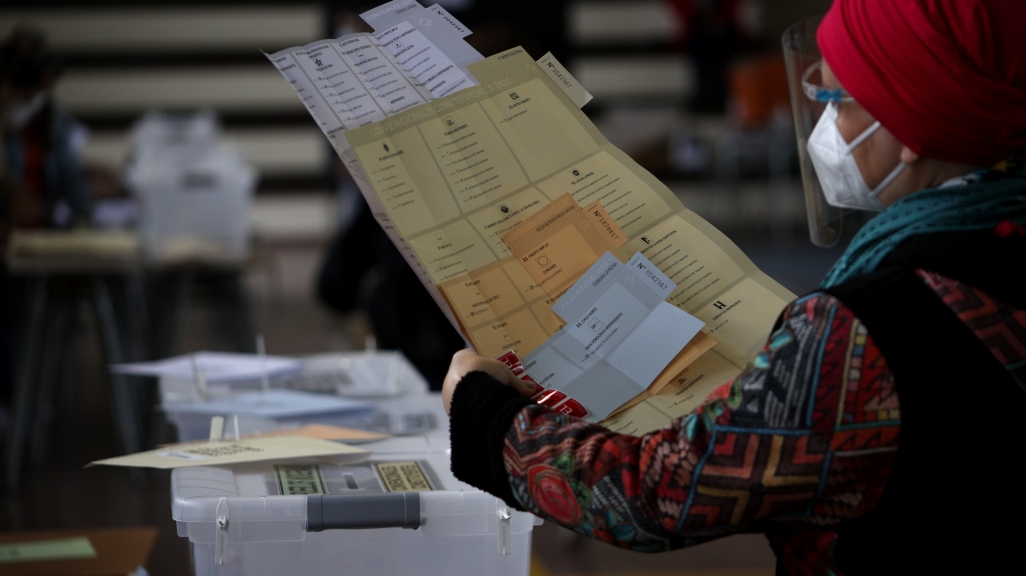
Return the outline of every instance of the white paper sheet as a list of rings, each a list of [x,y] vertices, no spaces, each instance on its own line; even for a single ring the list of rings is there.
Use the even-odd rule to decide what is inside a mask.
[[[194,354],[180,356],[152,362],[117,364],[110,367],[112,372],[122,374],[170,378],[189,381],[198,379],[193,364],[203,371],[206,382],[229,382],[261,379],[265,373],[270,378],[299,372],[302,367],[302,361],[297,359],[277,356],[261,356],[253,354],[210,352],[199,352]]]
[[[406,23],[414,28],[466,73],[470,76],[466,69],[467,65],[483,59],[482,55],[463,39],[472,32],[438,5],[425,8],[414,0],[400,0],[387,3],[361,14],[361,18],[374,29],[375,33],[380,33],[400,23]]]
[[[470,77],[436,46],[411,24],[404,21],[379,32],[375,36],[380,43],[390,51],[396,62],[408,71],[434,98],[440,98],[457,90],[477,85],[475,81]]]
[[[464,25],[444,8],[438,4],[434,4],[426,9],[428,11],[440,17],[442,21],[451,26],[460,38],[464,38],[472,34],[472,31]]]

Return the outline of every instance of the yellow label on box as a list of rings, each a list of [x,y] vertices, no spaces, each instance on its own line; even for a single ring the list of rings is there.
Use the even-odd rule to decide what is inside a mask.
[[[379,462],[375,464],[387,492],[410,492],[429,491],[433,490],[420,464],[416,461]]]

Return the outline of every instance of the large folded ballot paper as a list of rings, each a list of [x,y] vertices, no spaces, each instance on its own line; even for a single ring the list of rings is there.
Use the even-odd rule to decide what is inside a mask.
[[[730,380],[762,346],[778,313],[794,295],[760,271],[725,235],[682,205],[667,187],[607,140],[577,107],[587,101],[575,79],[549,55],[537,63],[518,47],[483,59],[463,41],[462,25],[411,0],[388,3],[363,15],[375,31],[284,50],[268,56],[301,98],[356,181],[376,217],[454,325],[480,354],[491,357],[516,356],[519,369],[542,388],[539,398],[561,397],[556,410],[575,400],[589,419],[633,435],[655,429],[690,411],[715,387]]]

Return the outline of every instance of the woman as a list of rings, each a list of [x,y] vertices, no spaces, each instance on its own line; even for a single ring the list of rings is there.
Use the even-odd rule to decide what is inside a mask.
[[[945,570],[964,560],[981,569],[1010,561],[1024,530],[1013,527],[1026,513],[1019,477],[1026,425],[1026,293],[1019,280],[1026,257],[1026,44],[1020,31],[1026,22],[1026,5],[1018,0],[836,0],[816,35],[824,61],[806,74],[806,94],[826,106],[806,146],[825,201],[834,207],[883,210],[863,228],[819,289],[785,308],[764,349],[735,380],[718,389],[694,412],[640,438],[620,435],[529,402],[504,365],[463,350],[454,357],[442,392],[451,416],[453,472],[462,480],[498,495],[511,504],[595,538],[638,551],[670,550],[738,532],[765,532],[779,558],[778,572],[792,574],[853,574]]]

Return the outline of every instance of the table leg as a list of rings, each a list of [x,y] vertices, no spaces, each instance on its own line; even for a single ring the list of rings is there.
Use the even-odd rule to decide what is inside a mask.
[[[167,280],[171,285],[170,302],[158,301],[159,324],[155,328],[153,356],[157,358],[164,358],[172,356],[177,351],[178,336],[189,298],[193,282],[193,272],[187,269],[182,271],[170,274]],[[161,290],[163,296],[167,297],[167,291]]]
[[[124,318],[123,326],[128,340],[126,349],[127,361],[136,362],[147,360],[155,346],[146,299],[144,279],[141,273],[130,273],[125,278],[125,305],[119,309]],[[130,383],[137,404],[138,426],[142,435],[141,442],[142,449],[151,449],[160,436],[162,415],[158,411],[160,400],[154,379],[146,377],[130,377]]]
[[[150,338],[151,330],[144,286],[144,281],[140,273],[131,273],[126,278],[126,308],[127,320],[126,324],[130,337],[130,361],[142,361],[148,359],[152,348]]]
[[[13,492],[18,486],[24,446],[30,423],[34,401],[38,393],[36,377],[44,332],[48,291],[48,283],[45,277],[32,279],[29,284],[30,302],[25,326],[26,336],[18,368],[18,376],[14,393],[14,416],[11,430],[8,436],[6,472],[8,489]]]
[[[255,344],[256,335],[253,325],[249,303],[246,293],[242,285],[241,272],[234,272],[224,275],[221,281],[224,296],[226,297],[225,308],[229,321],[231,335],[235,342],[235,348],[238,352],[249,353],[256,353]]]
[[[42,461],[45,451],[48,429],[52,419],[55,387],[59,366],[63,366],[65,371],[71,369],[65,353],[69,348],[69,323],[71,303],[65,299],[60,299],[52,304],[52,313],[48,315],[43,340],[43,347],[40,355],[37,403],[32,425],[30,456],[33,466],[38,466]]]
[[[118,374],[110,373],[115,412],[123,451],[127,454],[139,452],[141,443],[132,391],[126,377]],[[104,278],[93,278],[93,288],[97,317],[108,364],[116,364],[124,362],[124,350],[119,331],[108,284]]]
[[[83,300],[76,298],[70,304],[67,333],[68,337],[65,344],[65,368],[60,375],[59,392],[60,417],[68,421],[76,415],[76,397],[80,383],[78,371],[78,367],[82,365],[83,360],[82,351],[83,343],[80,337],[83,328],[82,324],[81,311]]]

